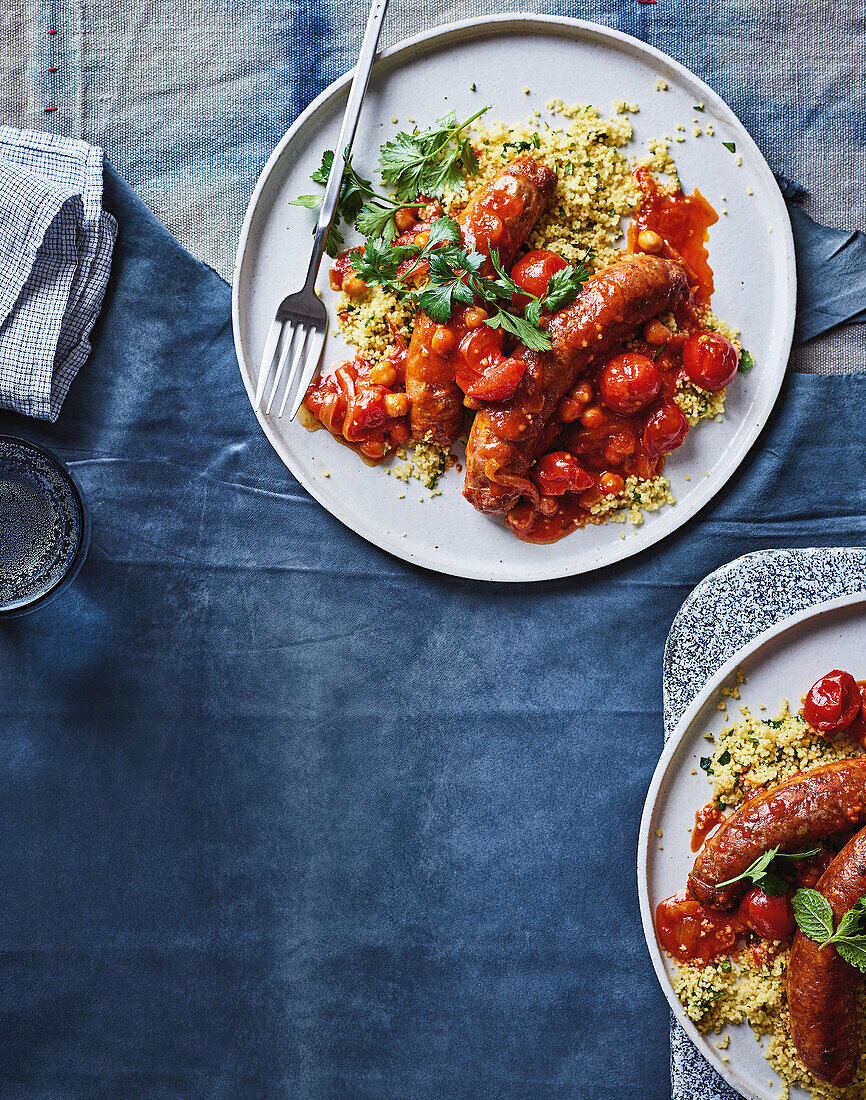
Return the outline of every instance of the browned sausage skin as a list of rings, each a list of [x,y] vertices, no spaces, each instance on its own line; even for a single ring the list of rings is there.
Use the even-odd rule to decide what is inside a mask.
[[[860,973],[842,960],[832,945],[821,947],[797,930],[791,951],[787,979],[787,993],[792,1037],[800,1057],[809,1072],[819,1080],[838,1087],[848,1085],[855,1075],[859,1058],[859,1039],[856,1015],[856,1000]],[[835,926],[844,913],[866,894],[866,828],[855,835],[835,858],[817,884],[817,889],[831,905]]]
[[[519,158],[507,166],[478,192],[457,219],[465,246],[488,255],[491,246],[498,248],[503,264],[509,266],[552,197],[557,181],[554,173],[528,156]],[[411,402],[411,429],[415,439],[450,446],[460,433],[463,414],[463,396],[455,381],[455,369],[451,355],[439,355],[433,350],[432,337],[437,325],[422,312],[417,317],[409,347],[406,365],[406,390]]]
[[[506,514],[522,495],[535,500],[538,494],[526,473],[546,442],[545,431],[559,402],[591,364],[617,346],[638,326],[663,312],[671,310],[690,295],[687,277],[682,265],[652,255],[629,255],[588,281],[576,299],[566,308],[541,320],[553,344],[549,352],[521,351],[517,356],[528,364],[522,381],[509,401],[483,406],[476,415],[467,448],[464,495],[478,510],[491,514]]]
[[[843,833],[866,823],[866,756],[826,764],[795,775],[746,802],[719,826],[699,854],[688,880],[689,891],[701,902],[716,908],[727,908],[736,903],[748,884],[741,880],[720,889],[716,885],[742,874],[761,854],[778,845],[783,851],[797,851],[820,839]]]

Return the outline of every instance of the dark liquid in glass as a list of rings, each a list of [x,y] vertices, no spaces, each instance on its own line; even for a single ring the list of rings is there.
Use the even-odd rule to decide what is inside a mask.
[[[82,509],[77,493],[66,472],[39,449],[22,440],[0,439],[0,612],[22,608],[45,596],[61,582],[73,564],[81,542],[83,523]]]

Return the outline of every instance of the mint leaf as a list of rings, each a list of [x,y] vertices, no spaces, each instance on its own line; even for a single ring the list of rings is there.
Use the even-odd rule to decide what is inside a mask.
[[[732,153],[736,153],[736,146],[734,142],[722,142],[723,146],[727,149]]]
[[[844,913],[840,920],[836,931],[833,937],[847,937],[863,931],[862,925],[866,916],[866,906],[862,897],[857,903]]]
[[[866,973],[866,935],[849,936],[834,944],[839,955],[848,964]]]
[[[821,945],[827,942],[833,934],[833,917],[831,905],[817,890],[800,888],[793,896],[792,904],[797,925],[804,935]]]
[[[738,373],[747,373],[754,365],[754,358],[748,350],[744,349],[740,353],[738,368]]]

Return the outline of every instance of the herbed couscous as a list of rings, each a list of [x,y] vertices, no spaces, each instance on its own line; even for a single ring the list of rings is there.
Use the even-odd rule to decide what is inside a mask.
[[[725,688],[718,705],[726,724],[708,742],[708,755],[699,761],[711,786],[711,800],[697,815],[695,829],[702,833],[691,849],[700,848],[705,828],[741,807],[751,797],[775,788],[781,782],[822,765],[861,757],[865,726],[861,684],[845,673],[822,677],[804,699],[804,712],[793,713],[784,699],[776,715],[756,714],[743,705],[736,720],[727,714],[728,706],[739,699],[742,674],[737,674],[736,682]],[[735,946],[721,950],[713,957],[684,962],[675,955],[676,972],[673,987],[688,1016],[702,1033],[716,1033],[719,1050],[728,1047],[727,1027],[747,1023],[763,1045],[763,1053],[784,1083],[780,1096],[788,1098],[790,1086],[799,1086],[819,1100],[862,1100],[866,1095],[866,1052],[861,1053],[859,1066],[850,1084],[841,1089],[822,1082],[807,1069],[792,1038],[787,988],[792,931],[773,939],[774,934],[746,921]],[[847,715],[839,716],[838,710],[826,721],[821,721],[821,711],[809,708],[814,697],[825,709],[832,693],[825,686],[836,677],[835,693],[842,675],[852,699]],[[819,854],[817,868],[804,859],[796,878],[796,885],[814,886],[834,856],[830,850]],[[866,994],[860,988],[857,1014],[861,1051],[866,1037]],[[740,909],[750,902],[747,894]],[[796,890],[793,879],[787,890]],[[756,885],[751,894],[761,893]]]
[[[537,110],[525,124],[479,121],[451,134],[464,151],[456,158],[446,187],[394,211],[389,252],[369,235],[365,249],[341,252],[332,271],[339,331],[357,354],[307,393],[304,424],[311,428],[325,426],[370,462],[405,458],[390,471],[401,481],[416,477],[433,493],[443,472],[462,463],[451,448],[458,437],[466,441],[474,412],[517,394],[527,358],[512,349],[550,347],[550,340],[537,324],[539,311],[567,307],[586,278],[612,270],[625,254],[624,219],[633,219],[628,252],[640,255],[669,251],[667,240],[650,227],[665,202],[692,201],[682,195],[668,139],[651,140],[643,157],[628,151],[637,105],[616,100],[614,116],[605,119],[595,107],[551,100],[544,120]],[[551,541],[586,523],[630,520],[636,527],[645,513],[676,502],[662,473],[664,458],[700,420],[722,419],[727,381],[751,363],[738,338],[710,309],[711,274],[707,290],[693,295],[688,313],[669,308],[621,343],[620,386],[645,387],[637,408],[660,408],[654,426],[616,395],[606,397],[591,382],[580,383],[559,402],[560,433],[547,431],[559,462],[552,474],[537,461],[522,479],[539,523],[508,523],[514,533],[531,541]],[[543,287],[564,286],[561,298],[548,297],[517,277],[519,261],[508,275],[508,201],[518,189],[494,193],[499,181],[523,164],[531,164],[536,184],[545,172],[555,183],[530,224],[519,228],[525,258],[552,257]],[[419,429],[419,384],[411,384],[413,337],[421,316],[433,317],[423,354],[434,354],[439,375],[443,358],[470,358],[463,345],[485,343],[471,369],[458,365],[447,400],[458,405],[443,431]],[[714,340],[735,366],[703,387],[683,365],[683,348],[696,330]],[[480,263],[489,250],[502,261],[498,279],[454,265],[449,283],[440,272],[442,257],[461,243],[458,228]],[[421,147],[426,134],[415,129],[382,146],[382,173],[400,199],[399,143]],[[696,256],[704,257],[705,226],[716,219],[703,198],[695,228]],[[497,249],[466,222],[480,217],[505,229]],[[506,512],[506,506],[486,507],[487,494],[468,491],[473,439],[468,440],[466,497],[483,511]],[[425,377],[420,393],[438,412],[445,403],[437,374],[431,399]],[[527,302],[537,293],[538,308],[521,318],[515,305],[522,290]],[[373,198],[372,207],[387,218],[390,199]],[[650,381],[634,379],[630,360],[639,361]],[[433,312],[445,302],[452,321],[439,323]],[[453,292],[461,278],[473,291]],[[428,243],[434,232],[439,252]],[[565,465],[572,480],[562,480]]]

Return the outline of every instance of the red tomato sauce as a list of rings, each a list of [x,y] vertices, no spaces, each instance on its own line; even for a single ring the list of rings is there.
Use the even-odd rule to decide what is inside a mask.
[[[725,818],[723,812],[716,806],[715,802],[711,801],[696,812],[695,819],[695,824],[691,837],[691,851],[696,852],[700,849],[708,836]]]
[[[708,228],[718,221],[718,215],[709,202],[697,191],[687,196],[680,190],[673,193],[663,193],[654,177],[644,169],[636,169],[634,177],[644,196],[643,202],[633,218],[628,230],[627,245],[628,251],[633,253],[643,251],[638,245],[638,237],[642,229],[652,229],[662,238],[663,244],[659,254],[684,264],[690,277],[696,301],[700,305],[708,305],[714,289],[714,277],[708,261]]]

